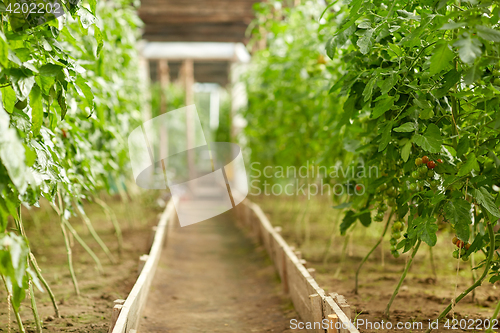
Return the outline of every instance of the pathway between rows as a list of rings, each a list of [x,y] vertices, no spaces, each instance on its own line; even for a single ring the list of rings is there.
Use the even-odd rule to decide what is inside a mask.
[[[280,284],[271,262],[262,247],[258,247],[236,227],[231,213],[227,213],[206,221],[181,228],[177,225],[170,233],[157,270],[139,328],[138,333],[158,332],[304,332],[301,330],[290,330],[290,320],[298,317],[290,301],[282,294]]]

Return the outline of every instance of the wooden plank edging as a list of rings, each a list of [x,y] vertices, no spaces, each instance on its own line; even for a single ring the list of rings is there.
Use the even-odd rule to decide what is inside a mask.
[[[120,314],[111,333],[131,333],[137,329],[142,311],[146,302],[152,280],[153,280],[163,246],[162,245],[165,240],[166,229],[168,222],[171,222],[175,214],[174,199],[172,198],[163,212],[158,223],[150,252],[137,280],[127,298],[121,308]]]
[[[342,299],[342,309],[330,295],[326,295],[324,290],[319,286],[311,274],[312,270],[306,268],[302,259],[298,257],[295,251],[291,248],[280,234],[280,229],[273,227],[261,208],[256,204],[247,199],[242,202],[243,205],[237,208],[245,209],[245,220],[252,230],[256,229],[261,231],[257,236],[264,244],[272,261],[274,262],[283,284],[283,289],[289,293],[293,303],[302,320],[307,321],[316,321],[325,319],[329,321],[338,323],[339,328],[330,330],[327,332],[354,333],[360,333],[351,321],[351,313],[345,314],[343,308],[350,311],[348,304]],[[254,225],[252,217],[248,217],[247,209],[249,209],[254,212],[258,220],[258,225]],[[277,242],[279,250],[272,245]]]

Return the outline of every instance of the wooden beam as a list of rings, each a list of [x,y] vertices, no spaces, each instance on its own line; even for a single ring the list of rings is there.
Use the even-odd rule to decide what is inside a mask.
[[[153,244],[147,260],[137,280],[122,307],[112,333],[125,333],[137,329],[139,322],[147,297],[151,283],[158,265],[166,231],[167,224],[171,224],[175,213],[174,199],[171,199],[161,216]]]

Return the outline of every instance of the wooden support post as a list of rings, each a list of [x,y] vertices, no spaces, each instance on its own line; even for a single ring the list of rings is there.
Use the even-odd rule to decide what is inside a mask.
[[[299,260],[302,259],[302,255],[301,251],[294,251],[295,254]]]
[[[148,241],[148,247],[147,245],[148,250],[150,250],[154,240],[155,235],[157,230],[157,226],[153,226],[151,229],[151,232],[150,237]]]
[[[330,295],[333,299],[346,315],[349,320],[351,320],[351,310],[350,306],[347,302],[346,298],[342,295],[340,295],[337,293],[330,293]]]
[[[195,142],[194,124],[191,112],[187,111],[186,114],[186,138],[187,152],[189,179],[195,179],[195,174],[194,157],[193,153],[192,148],[194,148]],[[188,106],[194,104],[194,92],[193,88],[194,84],[194,65],[192,59],[187,59],[183,61],[184,82],[185,86],[185,105]]]
[[[167,91],[170,79],[169,76],[169,68],[167,60],[161,58],[158,62],[158,70],[160,86],[160,114],[163,114],[167,112],[167,98],[166,91]],[[160,147],[159,145],[160,152],[160,156],[168,156],[168,138],[166,124],[163,122],[161,122],[160,126]],[[162,168],[165,168],[164,164]]]
[[[324,331],[322,327],[323,314],[322,305],[322,300],[321,296],[317,294],[314,294],[309,296],[311,303],[312,316],[314,321],[313,327],[314,326],[318,323],[319,323],[320,328],[315,330],[319,333],[324,333]]]
[[[149,257],[149,255],[145,254],[143,255],[141,255],[140,259],[139,257],[138,270],[138,274],[139,276],[141,272],[144,267],[144,266],[146,262]]]
[[[299,259],[299,261],[303,266],[307,268],[307,261],[304,259]]]
[[[338,316],[334,314],[329,314],[327,320],[328,318],[328,326],[327,333],[337,333],[339,332],[336,327],[336,326],[338,322]]]
[[[287,267],[286,263],[287,257],[285,250],[282,248],[280,248],[280,250],[282,254],[281,258],[282,272],[282,281],[283,291],[286,295],[287,294],[289,293],[288,276]]]
[[[114,301],[114,305],[112,310],[111,321],[108,331],[108,333],[111,333],[113,330],[117,320],[122,308],[125,301],[126,300],[124,300],[119,299]]]

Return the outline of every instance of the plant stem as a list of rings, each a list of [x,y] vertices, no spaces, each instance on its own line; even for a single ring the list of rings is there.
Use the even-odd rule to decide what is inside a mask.
[[[26,333],[18,309],[16,309],[14,304],[11,301],[11,305],[16,317],[16,320],[18,324],[19,330],[20,333]],[[11,295],[11,294],[8,288],[7,283],[4,276],[1,273],[0,276],[1,276],[6,290],[9,298],[9,295]]]
[[[72,252],[70,247],[67,233],[65,227],[64,221],[64,217],[62,215],[61,217],[61,221],[60,226],[63,234],[66,250],[67,252],[68,264],[70,272],[76,295],[80,295],[78,284],[74,270],[73,265],[72,256]]]
[[[60,318],[60,315],[58,307],[56,301],[55,297],[51,289],[46,280],[45,280],[37,263],[34,255],[30,251],[30,257],[29,257],[31,265],[32,265],[36,273],[38,278],[42,283],[48,293],[54,308],[56,318]]]
[[[75,201],[75,206],[80,216],[89,230],[91,234],[95,240],[99,245],[107,256],[110,261],[114,264],[116,262],[108,247],[105,244],[99,236],[95,230],[90,220],[84,211],[80,209],[76,202]]]
[[[123,239],[121,229],[114,212],[104,201],[96,197],[94,199],[97,204],[102,207],[109,221],[113,224],[118,242],[118,246],[119,254],[123,253],[122,252],[123,246]]]
[[[33,285],[31,277],[29,279],[29,286],[28,290],[30,298],[31,304],[31,308],[34,318],[35,322],[36,330],[37,333],[41,333],[42,331],[41,321],[39,316],[33,289]],[[22,210],[20,206],[18,215],[19,217],[18,224],[18,228],[20,231],[22,236],[24,236],[27,240],[27,238],[23,224],[22,215]],[[33,254],[29,248],[29,253],[27,262],[28,266],[29,267],[31,263],[31,258],[29,257]]]
[[[500,312],[500,302],[499,300],[490,321],[490,325],[487,330],[486,333],[490,333],[493,332],[493,322],[498,316]]]
[[[344,264],[347,251],[347,245],[348,245],[351,234],[349,232],[345,237],[344,244],[342,250],[340,261],[338,265],[338,267],[334,275],[334,278],[338,278],[341,272],[343,264]]]
[[[40,318],[37,307],[34,293],[33,284],[31,280],[29,282],[29,290],[31,301],[31,306],[35,322],[36,330],[37,333],[41,333],[42,331],[41,319]]]
[[[69,221],[65,220],[64,222],[68,229],[71,233],[77,240],[81,246],[85,249],[95,262],[97,266],[99,272],[102,273],[103,269],[101,263],[99,259],[96,255],[79,235],[69,222]]]
[[[415,256],[420,246],[421,242],[420,238],[414,247],[410,258],[406,265],[402,275],[396,288],[394,291],[392,296],[386,308],[385,313],[385,317],[389,319],[390,309],[390,308],[394,300],[397,295],[402,284],[407,274]]]
[[[60,225],[64,240],[67,253],[68,263],[70,273],[74,287],[76,295],[79,296],[80,294],[78,284],[74,270],[73,266],[72,257],[72,253],[71,248],[69,244],[69,240],[65,227],[64,219],[65,220],[64,214],[64,210],[62,201],[62,197],[58,191],[59,202],[60,218]]]
[[[482,284],[482,282],[486,277],[490,268],[495,248],[495,237],[492,224],[488,223],[487,225],[490,238],[490,249],[486,261],[484,270],[480,278],[467,289],[459,295],[456,299],[451,302],[439,316],[437,319],[439,321],[442,319],[451,311],[453,304],[456,304],[466,296],[473,290]],[[428,333],[432,331],[430,328],[425,331],[425,333]]]
[[[376,243],[363,259],[359,265],[356,271],[355,278],[355,287],[354,292],[357,296],[358,292],[358,289],[359,273],[361,269],[364,264],[368,259],[370,256],[380,244],[382,242],[385,235],[388,229],[391,220],[395,210],[391,210],[391,212],[388,218],[382,234],[379,239]]]
[[[430,256],[431,266],[435,281],[437,282],[437,275],[436,271],[434,258],[433,254],[433,250],[431,246],[429,246],[429,250]]]

